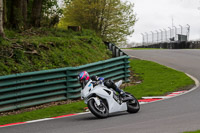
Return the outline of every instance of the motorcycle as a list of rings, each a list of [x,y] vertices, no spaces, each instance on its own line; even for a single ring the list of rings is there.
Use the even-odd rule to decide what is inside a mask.
[[[113,89],[109,88],[108,88],[102,83],[97,82],[95,83],[91,80],[90,80],[81,91],[81,98],[84,99],[85,104],[87,104],[89,109],[93,115],[94,115],[98,118],[104,118],[108,117],[110,113],[125,111],[129,112],[130,113],[137,113],[140,109],[140,105],[138,101],[134,96],[129,93],[125,92],[125,97],[122,98],[121,96],[116,93]],[[122,80],[119,81],[115,83],[118,88],[119,88],[122,83]]]

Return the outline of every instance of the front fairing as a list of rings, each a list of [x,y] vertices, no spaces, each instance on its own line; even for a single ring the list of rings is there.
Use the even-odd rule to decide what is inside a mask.
[[[81,98],[84,99],[88,96],[90,92],[93,88],[92,80],[90,80],[81,91]]]
[[[86,85],[82,91],[81,89],[81,98],[84,99],[84,100],[87,105],[87,102],[93,94],[97,95],[103,98],[106,96],[109,96],[108,93],[107,93],[102,89],[108,89],[102,84],[97,85],[94,87],[91,79]]]

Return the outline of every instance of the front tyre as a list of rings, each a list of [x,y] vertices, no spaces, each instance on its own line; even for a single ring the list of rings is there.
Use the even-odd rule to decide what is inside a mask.
[[[134,96],[129,93],[126,93],[134,98],[132,99],[134,100],[127,101],[127,112],[132,113],[137,113],[140,109],[140,105],[138,101]]]
[[[98,118],[104,118],[108,117],[109,113],[107,106],[103,103],[103,101],[100,102],[102,103],[98,106],[95,101],[96,100],[92,99],[88,101],[88,107],[89,109],[92,113],[93,114]]]

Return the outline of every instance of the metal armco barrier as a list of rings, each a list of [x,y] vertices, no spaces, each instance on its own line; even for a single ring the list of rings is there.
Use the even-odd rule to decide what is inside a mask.
[[[128,77],[130,72],[128,69],[130,67],[128,62],[129,57],[125,55],[126,56],[122,56],[110,59],[89,64],[77,67],[71,67],[40,71],[24,73],[14,74],[15,75],[0,76],[0,112],[32,106],[59,100],[74,99],[79,98],[80,96],[81,87],[77,80],[77,75],[82,71],[86,70],[92,75],[96,75],[115,80],[123,79],[127,82],[129,81]]]
[[[108,46],[108,48],[111,52],[112,50],[112,55],[113,57],[117,57],[125,55],[129,56],[114,44],[107,42],[104,43]]]

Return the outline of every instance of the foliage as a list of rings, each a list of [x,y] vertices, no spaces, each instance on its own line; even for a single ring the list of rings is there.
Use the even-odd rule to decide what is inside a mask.
[[[31,25],[33,10],[33,5],[35,0],[19,0],[14,1],[10,0],[6,0],[6,4],[5,2],[6,8],[3,10],[5,10],[4,21],[5,26],[10,29],[10,27],[18,30],[22,30],[23,31],[24,29],[32,27],[34,25]],[[42,6],[41,15],[36,17],[38,18],[36,19],[40,19],[41,23],[40,21],[42,27],[52,27],[56,25],[59,21],[59,19],[62,14],[62,10],[58,5],[58,1],[56,0],[43,0],[42,2]],[[22,16],[23,13],[26,16]],[[20,6],[22,5],[25,5],[21,7]],[[24,4],[26,2],[25,1],[28,3]],[[20,3],[20,4],[17,3],[21,2]],[[26,4],[28,6],[25,6]]]
[[[43,11],[42,15],[43,13],[41,24],[42,26],[51,27],[57,24],[58,24],[60,16],[62,15],[62,10],[58,5],[58,1],[56,0],[44,0],[43,2],[42,13]]]
[[[92,31],[88,30],[84,30],[81,32],[74,32],[70,30],[57,29],[53,28],[52,29],[46,28],[27,30],[21,33],[18,33],[11,30],[6,30],[5,32],[10,41],[4,40],[0,40],[2,44],[0,46],[0,75],[6,75],[16,73],[43,70],[63,67],[76,66],[107,59],[111,57],[111,53],[107,50],[106,46],[98,36]]]
[[[13,29],[21,31],[34,27],[55,27],[59,23],[59,27],[76,26],[81,26],[85,29],[91,29],[95,31],[99,37],[100,37],[105,41],[112,42],[117,44],[122,43],[126,41],[126,36],[131,34],[134,32],[133,27],[136,21],[136,17],[133,11],[134,5],[128,2],[122,2],[122,0],[114,0],[116,1],[110,0],[61,0],[67,6],[63,9],[57,5],[59,4],[57,0],[43,0],[41,3],[41,0],[4,0],[4,5],[6,6],[4,9],[4,26],[9,29]],[[60,22],[59,21],[61,16],[63,16]]]
[[[59,24],[60,27],[65,27],[71,25],[75,25],[82,26],[83,28],[95,30],[98,35],[102,37],[104,41],[113,42],[118,44],[123,42],[126,40],[126,36],[129,35],[134,32],[133,27],[135,23],[136,19],[136,17],[133,11],[133,9],[134,5],[128,2],[123,2],[120,0],[114,0],[116,1],[110,0],[74,0],[66,4],[66,8],[64,10],[64,16],[61,20]]]

